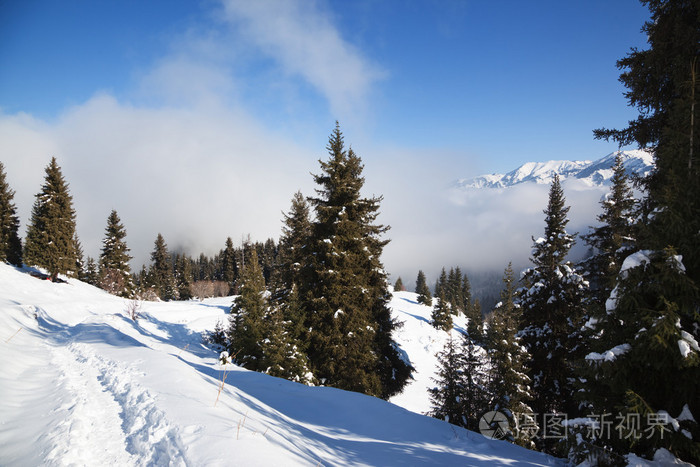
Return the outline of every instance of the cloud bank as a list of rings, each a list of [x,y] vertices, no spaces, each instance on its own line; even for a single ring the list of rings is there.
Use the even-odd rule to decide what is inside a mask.
[[[326,159],[325,146],[337,114],[350,118],[358,116],[369,103],[375,84],[385,73],[342,37],[329,14],[314,2],[224,0],[221,4],[220,29],[201,31],[191,28],[173,42],[171,52],[140,72],[133,86],[124,96],[109,92],[96,92],[93,97],[51,119],[39,119],[27,114],[3,114],[0,108],[0,158],[3,162],[25,232],[34,198],[44,180],[44,167],[55,155],[69,184],[77,214],[78,233],[87,256],[98,257],[109,211],[116,209],[125,225],[135,270],[148,261],[157,233],[162,233],[171,250],[183,250],[192,255],[217,253],[229,236],[238,244],[248,233],[255,241],[280,236],[282,212],[287,211],[294,191],[314,194],[311,173],[318,173],[318,158]],[[502,270],[510,260],[516,265],[527,263],[532,235],[539,236],[543,230],[548,186],[519,186],[510,189],[454,192],[449,189],[453,180],[475,175],[476,154],[464,154],[462,167],[449,166],[440,148],[420,150],[376,145],[353,135],[366,132],[360,127],[346,133],[346,140],[365,162],[366,196],[384,195],[379,222],[392,226],[383,260],[393,280],[400,275],[409,284],[422,268],[433,282],[442,266]],[[250,108],[248,90],[257,84],[239,70],[254,67],[249,58],[270,60],[282,74],[278,79],[290,88],[310,86],[326,101],[328,122],[296,122],[306,133],[300,136],[281,131]],[[567,201],[572,205],[570,231],[581,230],[594,221],[601,192],[565,186]]]

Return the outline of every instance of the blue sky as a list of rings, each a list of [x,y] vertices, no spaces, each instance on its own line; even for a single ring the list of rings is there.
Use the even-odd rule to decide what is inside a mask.
[[[626,106],[615,63],[633,47],[645,47],[645,36],[639,31],[649,12],[637,1],[530,1],[510,0],[249,2],[236,0],[183,1],[56,1],[25,0],[0,3],[0,137],[0,156],[18,193],[17,204],[25,218],[40,183],[48,157],[56,155],[74,189],[91,200],[76,201],[93,221],[83,220],[85,243],[95,251],[109,210],[115,208],[135,223],[131,229],[149,240],[133,250],[147,250],[157,232],[144,226],[152,215],[139,211],[136,199],[150,194],[133,189],[133,197],[117,203],[115,195],[97,195],[96,178],[116,192],[119,180],[131,177],[148,186],[153,181],[173,191],[161,197],[173,206],[163,212],[201,212],[190,199],[181,201],[171,180],[188,180],[194,193],[215,191],[213,184],[199,185],[209,174],[226,186],[226,176],[203,171],[218,168],[247,173],[225,191],[237,199],[250,197],[250,190],[265,184],[261,209],[247,210],[232,201],[237,220],[222,220],[209,242],[199,243],[205,229],[196,229],[191,238],[178,238],[176,224],[168,227],[178,246],[214,248],[229,235],[278,236],[280,214],[295,190],[312,191],[311,178],[335,120],[339,120],[347,141],[365,161],[368,190],[386,195],[388,208],[427,199],[454,179],[510,170],[525,162],[558,159],[596,159],[617,148],[614,144],[592,140],[594,127],[621,127],[636,114]],[[392,238],[415,234],[408,225],[396,234],[397,221],[408,213],[383,220],[395,225]],[[114,159],[121,157],[128,170],[113,170]],[[156,173],[166,159],[168,168]],[[193,223],[204,223],[193,214]]]

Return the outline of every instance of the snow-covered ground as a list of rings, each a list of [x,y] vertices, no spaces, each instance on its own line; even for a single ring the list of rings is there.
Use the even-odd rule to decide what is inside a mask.
[[[217,353],[202,345],[202,332],[213,329],[217,321],[224,318],[232,298],[185,302],[142,303],[142,318],[135,322],[126,317],[127,301],[73,279],[62,285],[40,280],[0,263],[0,466],[62,465],[186,465],[203,466],[232,465],[561,465],[559,460],[500,441],[491,441],[477,434],[416,413],[429,410],[426,391],[434,365],[434,354],[441,349],[447,334],[436,331],[429,325],[429,308],[415,304],[415,293],[395,293],[392,304],[396,317],[406,323],[396,337],[418,371],[411,385],[391,403],[363,395],[324,387],[309,387],[217,362]]]

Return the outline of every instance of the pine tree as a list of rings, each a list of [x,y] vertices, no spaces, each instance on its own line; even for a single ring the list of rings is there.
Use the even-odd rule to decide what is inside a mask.
[[[329,161],[320,161],[322,173],[313,177],[320,188],[316,190],[318,196],[310,199],[315,215],[310,241],[310,262],[300,295],[305,304],[308,328],[311,328],[308,352],[310,363],[315,376],[324,384],[386,398],[401,391],[410,376],[411,366],[401,359],[391,335],[398,325],[391,317],[388,302],[390,298],[386,275],[380,260],[383,248],[388,241],[380,238],[389,228],[375,223],[382,197],[362,198],[360,192],[364,183],[361,160],[351,148],[346,150],[340,129],[337,123],[327,145]]]
[[[177,289],[173,274],[172,260],[163,236],[159,233],[156,238],[154,250],[151,255],[152,264],[148,274],[150,285],[154,287],[159,298],[166,301],[177,299]]]
[[[463,313],[468,314],[471,306],[472,306],[472,297],[470,281],[465,273],[463,276],[461,288],[462,288],[461,292],[462,302],[461,306]]]
[[[419,270],[417,277],[415,293],[418,294],[418,302],[427,306],[432,306],[432,298],[429,287],[427,285],[426,278],[422,270]]]
[[[74,271],[75,277],[79,280],[84,281],[86,278],[86,273],[84,255],[82,245],[76,233],[73,238],[73,242],[76,262],[75,261]]]
[[[306,316],[299,293],[300,284],[305,281],[304,274],[308,274],[309,261],[308,256],[310,251],[308,246],[310,241],[311,230],[310,211],[309,205],[302,193],[298,191],[293,196],[289,213],[283,215],[282,235],[279,242],[279,265],[277,277],[274,277],[273,299],[283,310],[284,321],[288,323],[287,329],[294,344],[305,352],[307,339]]]
[[[40,192],[36,196],[27,233],[24,254],[24,260],[27,264],[45,268],[54,282],[59,274],[67,274],[75,272],[76,256],[74,238],[76,229],[75,212],[72,206],[72,198],[68,190],[68,186],[54,156],[45,170],[45,181]]]
[[[447,273],[445,267],[443,267],[434,287],[434,296],[439,297],[443,292],[446,298],[449,296],[449,291],[447,288]]]
[[[489,404],[487,388],[488,382],[488,364],[484,350],[478,344],[482,339],[481,335],[475,335],[468,332],[462,334],[461,351],[463,357],[464,389],[462,402],[464,418],[466,422],[464,426],[468,429],[476,431],[479,425],[479,420],[485,413],[489,411]]]
[[[654,150],[655,170],[644,182],[646,196],[642,201],[642,215],[636,227],[636,251],[624,260],[614,288],[599,321],[590,324],[600,337],[592,345],[594,351],[587,355],[585,394],[594,411],[611,411],[625,417],[641,417],[640,430],[652,430],[654,436],[636,440],[627,429],[606,441],[620,454],[632,452],[649,457],[662,446],[686,461],[700,463],[700,429],[690,416],[700,414],[700,391],[696,388],[700,377],[700,317],[698,313],[700,273],[700,168],[698,163],[700,120],[695,115],[698,86],[698,56],[700,4],[696,1],[663,2],[659,0],[647,0],[652,19],[644,25],[650,47],[646,50],[633,50],[617,64],[623,71],[619,79],[628,89],[626,96],[630,105],[637,107],[641,115],[622,130],[596,130],[595,136],[618,141],[622,145],[633,143]],[[650,426],[649,417],[668,417],[678,417],[677,424]],[[670,430],[663,437],[659,427]]]
[[[535,266],[525,271],[523,278],[524,288],[520,291],[518,303],[524,313],[519,335],[532,358],[528,374],[533,383],[533,409],[540,414],[562,412],[575,416],[577,407],[573,399],[573,362],[582,356],[580,343],[571,337],[579,328],[583,313],[582,302],[586,284],[566,257],[574,242],[574,237],[566,232],[567,214],[570,208],[565,206],[565,200],[558,176],[555,176],[550,189],[545,221],[544,237],[534,240],[532,261]]]
[[[229,295],[235,295],[235,284],[238,273],[233,243],[231,238],[227,237],[222,255],[222,270],[223,268],[222,280],[229,284]]]
[[[91,285],[97,286],[99,281],[99,275],[97,263],[95,261],[92,257],[88,256],[86,263],[85,273],[85,277],[84,281]]]
[[[13,200],[15,193],[10,187],[6,180],[6,174],[4,169],[4,165],[0,161],[0,262],[7,262],[21,268],[22,264],[22,247],[18,232],[19,232],[19,220]]]
[[[394,291],[398,292],[405,291],[406,289],[401,278],[402,277],[398,277],[394,285]]]
[[[516,335],[520,319],[520,312],[515,303],[516,286],[512,266],[509,262],[503,277],[504,287],[500,295],[500,300],[493,311],[486,335],[490,368],[490,374],[487,391],[490,397],[492,410],[499,411],[507,416],[510,428],[527,423],[530,427],[535,420],[533,410],[527,403],[531,399],[530,388],[530,379],[525,372],[529,356],[526,349],[521,345],[520,340]],[[509,441],[532,448],[530,439],[524,431],[512,431],[505,436]]]
[[[193,282],[193,271],[192,260],[184,254],[176,254],[174,264],[174,278],[177,290],[177,295],[180,300],[190,300],[193,296],[191,287]]]
[[[601,202],[603,212],[597,218],[602,225],[592,230],[589,234],[583,237],[587,244],[594,248],[594,255],[586,260],[582,265],[585,277],[591,285],[591,291],[598,308],[604,308],[605,301],[609,296],[613,288],[623,260],[629,253],[634,244],[633,223],[633,210],[635,202],[624,169],[621,153],[617,152],[613,171],[611,191]]]
[[[467,420],[464,414],[464,382],[465,378],[463,357],[460,350],[459,342],[455,342],[451,332],[443,350],[437,354],[438,365],[437,378],[432,378],[437,386],[428,389],[431,405],[431,409],[428,415],[448,422],[454,425],[467,427]]]
[[[126,233],[125,229],[116,211],[112,210],[107,220],[107,225],[105,229],[105,235],[99,261],[100,269],[100,286],[111,293],[128,297],[132,295],[134,289],[129,262],[132,258],[129,254],[129,249],[125,241]]]
[[[450,306],[445,296],[445,291],[441,290],[439,296],[431,314],[431,325],[436,329],[448,332],[452,329],[453,325],[451,310]]]
[[[266,292],[264,278],[257,257],[257,252],[253,249],[251,253],[251,257],[244,268],[241,277],[240,295],[236,297],[231,309],[228,336],[230,343],[229,353],[233,356],[238,364],[250,370],[259,371],[264,371],[268,368],[264,356],[263,346],[266,338],[265,319],[268,315],[270,306]]]

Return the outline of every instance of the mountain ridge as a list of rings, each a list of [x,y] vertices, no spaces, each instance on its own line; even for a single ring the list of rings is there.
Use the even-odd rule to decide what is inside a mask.
[[[519,167],[505,174],[488,174],[469,179],[460,179],[455,182],[455,187],[459,189],[505,188],[524,183],[551,184],[555,173],[559,175],[561,180],[574,179],[580,180],[592,187],[609,185],[613,173],[612,169],[617,153],[621,154],[623,159],[623,165],[628,176],[646,176],[654,169],[653,153],[646,150],[628,150],[626,151],[615,151],[597,160],[591,161],[574,161],[564,160],[541,162],[526,162]]]

